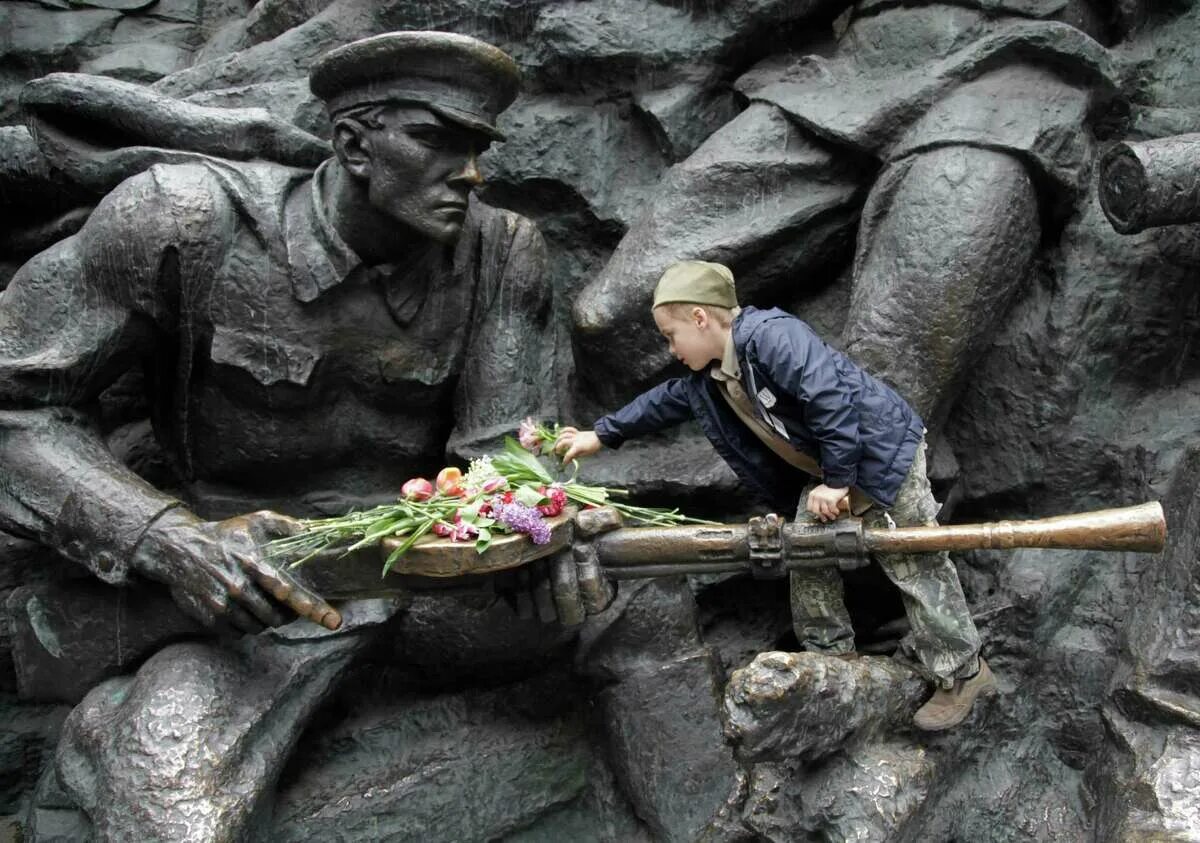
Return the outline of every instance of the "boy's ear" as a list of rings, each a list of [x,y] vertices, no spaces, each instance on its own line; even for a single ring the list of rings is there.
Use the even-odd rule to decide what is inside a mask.
[[[371,144],[369,134],[362,123],[352,118],[341,118],[334,124],[332,141],[335,152],[342,166],[354,177],[365,180],[369,178],[371,167]]]
[[[708,324],[709,320],[708,313],[703,307],[693,306],[691,313],[692,320],[697,328],[703,328]]]

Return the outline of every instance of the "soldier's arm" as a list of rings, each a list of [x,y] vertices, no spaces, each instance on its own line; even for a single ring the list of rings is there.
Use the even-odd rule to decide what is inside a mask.
[[[521,420],[528,416],[550,421],[557,418],[556,388],[553,379],[555,348],[551,316],[551,290],[547,275],[547,253],[542,235],[531,221],[510,212],[500,212],[484,224],[480,251],[483,262],[477,292],[477,315],[455,398],[455,423],[447,451],[464,459],[498,450],[505,435],[514,435]]]
[[[0,302],[0,528],[36,538],[113,584],[124,584],[131,571],[166,584],[179,606],[203,623],[225,621],[247,632],[290,620],[271,599],[320,624],[337,629],[341,617],[333,608],[262,556],[263,542],[297,527],[289,518],[266,511],[215,522],[204,521],[113,458],[89,420],[88,409],[115,378],[151,354],[168,352],[180,325],[187,322],[179,308],[198,305],[196,286],[208,283],[227,249],[233,211],[226,196],[197,168],[153,169],[123,183],[97,207],[82,231],[22,267]]]
[[[123,582],[135,546],[147,524],[179,502],[149,485],[112,456],[93,425],[90,412],[101,392],[149,351],[165,315],[156,300],[158,274],[165,254],[153,234],[162,227],[152,178],[146,174],[123,184],[102,201],[81,231],[28,261],[0,297],[0,476],[0,528],[32,537],[86,566],[107,582]]]

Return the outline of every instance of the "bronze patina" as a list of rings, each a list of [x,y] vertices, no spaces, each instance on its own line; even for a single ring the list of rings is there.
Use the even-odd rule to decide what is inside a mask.
[[[749,523],[712,526],[621,527],[597,534],[590,540],[604,574],[613,579],[741,572],[764,578],[782,577],[791,569],[818,567],[858,568],[869,563],[871,554],[1030,548],[1094,550],[1116,552],[1162,552],[1166,542],[1166,524],[1161,504],[1155,501],[1133,506],[1035,519],[941,526],[923,526],[881,529],[864,528],[861,518],[847,516],[829,525],[788,523],[774,514],[753,519]],[[320,592],[336,597],[390,594],[420,588],[420,579],[446,580],[518,568],[589,540],[575,530],[573,510],[550,520],[552,535],[548,544],[536,545],[523,535],[499,536],[485,552],[478,554],[473,544],[433,538],[422,539],[395,563],[391,574],[380,577],[380,565],[402,540],[384,539],[376,550],[346,554],[330,551],[304,564],[301,577]]]

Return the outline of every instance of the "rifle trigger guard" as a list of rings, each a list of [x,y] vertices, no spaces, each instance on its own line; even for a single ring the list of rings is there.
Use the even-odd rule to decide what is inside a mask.
[[[784,521],[779,515],[772,513],[767,515],[750,519],[748,526],[749,559],[752,576],[756,579],[780,579],[788,572],[784,563],[787,555],[785,538],[783,529]]]

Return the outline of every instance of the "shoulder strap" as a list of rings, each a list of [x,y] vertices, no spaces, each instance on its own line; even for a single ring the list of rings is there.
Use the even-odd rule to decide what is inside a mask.
[[[718,390],[729,405],[743,422],[767,447],[791,465],[819,479],[823,475],[822,469],[815,459],[797,449],[781,437],[755,414],[748,398],[739,383],[733,380],[717,381]]]
[[[717,386],[719,392],[735,413],[760,440],[777,455],[793,466],[816,478],[823,478],[823,472],[818,462],[810,456],[794,447],[758,417],[740,384],[733,380],[718,381]],[[874,504],[870,497],[856,487],[851,489],[849,502],[851,511],[854,515],[861,515]]]

